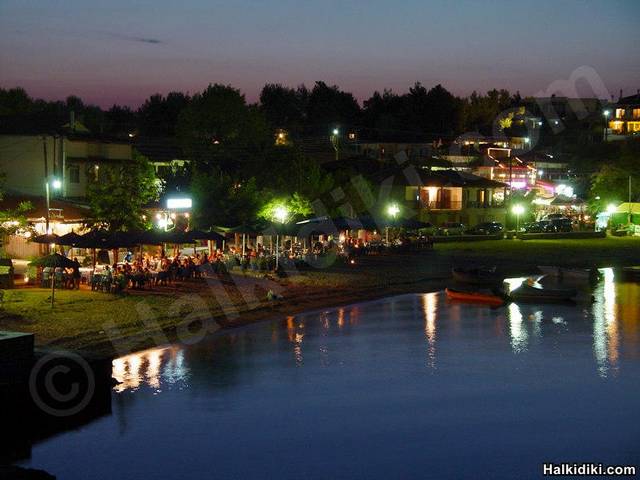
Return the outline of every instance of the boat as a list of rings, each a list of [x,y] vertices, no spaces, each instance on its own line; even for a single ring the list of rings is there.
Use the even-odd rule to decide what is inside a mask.
[[[577,295],[576,289],[570,288],[544,288],[539,286],[531,285],[527,283],[523,283],[521,286],[511,291],[509,295],[512,300],[517,301],[555,302],[570,301],[574,299]]]
[[[497,295],[478,292],[474,292],[451,289],[446,287],[445,292],[448,299],[474,303],[481,303],[495,306],[499,306],[505,304],[504,298]]]
[[[595,269],[590,269],[568,268],[552,266],[538,266],[538,269],[546,276],[555,277],[561,280],[580,282],[597,282],[600,278],[600,273]]]
[[[633,281],[640,281],[640,266],[630,266],[626,267],[623,267],[622,272],[622,278],[626,280]]]
[[[452,275],[455,281],[462,283],[477,285],[498,285],[502,283],[504,279],[504,277],[497,274],[495,267],[489,268],[484,267],[474,268],[470,268],[454,267],[452,270]]]

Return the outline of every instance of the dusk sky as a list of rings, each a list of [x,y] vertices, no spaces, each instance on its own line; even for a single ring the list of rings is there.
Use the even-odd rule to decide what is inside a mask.
[[[617,96],[620,88],[630,95],[640,88],[640,1],[556,1],[459,1],[443,0],[367,1],[243,0],[124,1],[70,0],[60,1],[0,0],[0,87],[23,86],[32,96],[60,100],[73,93],[92,103],[107,107],[114,103],[136,106],[153,93],[175,90],[197,92],[214,82],[236,85],[253,102],[266,82],[294,85],[322,80],[354,93],[361,101],[377,89],[390,88],[401,93],[418,80],[428,87],[440,83],[459,96],[496,87],[533,95],[543,90],[555,80],[568,78],[577,67],[593,66],[610,93]]]

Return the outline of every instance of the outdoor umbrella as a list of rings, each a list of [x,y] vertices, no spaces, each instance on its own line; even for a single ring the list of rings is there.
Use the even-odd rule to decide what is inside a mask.
[[[222,242],[225,238],[224,236],[212,230],[206,231],[194,230],[189,232],[191,238],[195,240],[209,240],[218,242]]]
[[[212,230],[206,231],[197,230],[193,230],[189,232],[190,236],[193,240],[194,246],[194,255],[197,251],[196,242],[198,240],[206,240],[210,242],[214,241],[218,245],[222,246],[225,240],[224,236]],[[212,244],[211,246],[209,242],[209,248],[212,249]]]
[[[37,236],[32,239],[33,242],[42,244],[46,244],[59,243],[58,241],[60,237],[58,235],[51,233],[53,234],[45,234]]]
[[[57,244],[65,246],[74,246],[79,242],[82,237],[82,236],[72,231],[58,238]]]
[[[51,306],[54,307],[55,285],[55,268],[72,268],[76,266],[77,263],[57,253],[54,253],[35,260],[29,263],[28,265],[44,267],[49,267],[53,269],[51,277]]]
[[[111,248],[110,237],[111,239],[111,234],[104,230],[93,230],[83,235],[82,235],[81,239],[77,242],[76,246],[80,248],[97,248],[106,249]]]

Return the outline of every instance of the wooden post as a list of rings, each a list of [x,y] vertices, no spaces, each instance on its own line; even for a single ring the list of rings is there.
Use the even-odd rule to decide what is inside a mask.
[[[55,307],[54,306],[55,285],[55,277],[56,275],[55,268],[53,268],[53,274],[51,277],[51,308]]]

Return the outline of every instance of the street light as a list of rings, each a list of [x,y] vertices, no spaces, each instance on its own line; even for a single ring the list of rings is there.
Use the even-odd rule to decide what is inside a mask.
[[[512,211],[516,216],[516,232],[520,231],[519,230],[519,221],[520,215],[524,213],[525,210],[523,205],[517,204],[512,207]]]
[[[288,215],[288,210],[283,206],[279,206],[274,209],[274,219],[283,224],[285,223]],[[276,232],[276,263],[275,267],[277,272],[279,265],[279,234],[280,233]]]
[[[395,220],[396,217],[400,211],[400,209],[396,203],[391,203],[387,208],[387,213],[391,218]],[[386,229],[386,240],[387,246],[389,243],[389,226],[387,226]]]
[[[400,210],[397,204],[393,203],[394,204],[389,205],[387,209],[387,211],[388,215],[395,219],[395,218],[400,211]]]
[[[50,189],[59,190],[62,186],[61,180],[54,178],[47,178],[45,182],[46,204],[46,234],[52,233],[50,231]]]
[[[605,110],[604,109],[603,114],[605,118],[604,135],[604,141],[606,142],[608,139],[608,118],[611,112],[609,110]]]
[[[340,132],[338,128],[334,128],[332,131],[331,140],[332,145],[335,151],[335,159],[339,161],[339,136]]]
[[[609,227],[613,232],[613,215],[617,210],[617,206],[612,203],[608,205],[606,210],[609,215],[609,221],[608,219]]]

